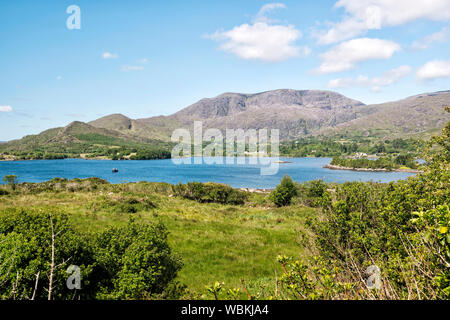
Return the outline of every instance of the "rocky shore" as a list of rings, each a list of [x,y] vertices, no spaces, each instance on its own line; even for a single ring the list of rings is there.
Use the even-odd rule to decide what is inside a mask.
[[[326,165],[323,167],[328,169],[335,170],[346,170],[353,171],[372,172],[403,172],[416,173],[420,173],[421,171],[413,169],[396,169],[388,170],[384,168],[357,168],[345,167],[333,165]]]

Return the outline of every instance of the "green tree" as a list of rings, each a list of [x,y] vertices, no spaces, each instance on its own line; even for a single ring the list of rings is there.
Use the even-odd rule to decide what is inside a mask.
[[[94,264],[92,248],[85,238],[76,233],[69,223],[66,215],[61,213],[14,209],[3,212],[0,218],[0,265],[7,266],[0,270],[0,298],[13,299],[15,293],[17,299],[61,299],[66,300],[81,297],[86,300],[94,296],[92,283],[95,283],[91,277],[91,272]],[[83,291],[75,292],[67,288],[66,281],[68,276],[66,272],[68,266],[73,264],[80,267]],[[52,293],[48,294],[50,286]]]
[[[163,294],[175,285],[174,280],[182,266],[181,260],[172,253],[167,241],[168,232],[162,224],[150,225],[138,224],[131,221],[124,227],[113,227],[100,234],[95,241],[96,253],[95,257],[98,265],[98,280],[99,290],[97,298],[116,299],[149,299],[157,295]]]
[[[296,194],[297,196],[297,189],[295,185],[290,177],[286,175],[282,179],[280,183],[276,188],[270,195],[270,199],[275,205],[279,207],[286,206],[290,204],[292,199]]]
[[[3,181],[9,185],[12,189],[13,190],[15,190],[18,182],[18,179],[16,175],[5,175],[3,179]]]

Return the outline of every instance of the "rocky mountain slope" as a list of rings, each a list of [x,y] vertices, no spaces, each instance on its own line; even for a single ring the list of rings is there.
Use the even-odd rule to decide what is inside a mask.
[[[409,136],[413,135],[421,137],[425,137],[440,130],[450,119],[449,114],[444,111],[444,107],[450,105],[450,90],[438,92],[421,94],[398,101],[380,104],[364,106],[358,109],[355,119],[321,130],[321,133],[328,135],[335,133],[347,135],[377,136],[381,137],[398,136]]]
[[[202,121],[204,128],[217,128],[223,130],[227,128],[234,129],[240,128],[245,129],[278,128],[282,139],[291,139],[311,134],[324,127],[329,127],[355,119],[357,110],[365,104],[331,91],[321,91],[309,90],[305,91],[287,90],[277,90],[254,94],[225,93],[217,97],[204,99],[170,116],[162,116],[136,120],[132,120],[120,115],[113,115],[89,123],[94,126],[132,133],[142,136],[163,139],[168,139],[174,129],[181,127],[192,128],[194,121]]]
[[[214,98],[204,99],[172,115],[133,120],[120,115],[111,115],[89,123],[94,126],[118,131],[122,133],[164,140],[168,140],[174,129],[182,127],[192,129],[193,121],[203,121],[203,128],[234,129],[240,128],[244,129],[279,128],[281,140],[289,140],[310,135],[345,135],[362,136],[375,135],[381,137],[404,136],[440,130],[450,117],[444,110],[444,106],[450,105],[450,91],[422,94],[398,101],[375,105],[367,105],[334,92],[310,90],[305,91],[287,90],[275,90],[256,94],[225,93]]]

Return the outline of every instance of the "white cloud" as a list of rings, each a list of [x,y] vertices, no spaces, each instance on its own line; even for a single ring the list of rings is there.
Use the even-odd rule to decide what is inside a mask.
[[[118,55],[115,53],[106,52],[102,53],[102,58],[105,59],[114,59],[118,58]]]
[[[442,21],[450,19],[450,1],[446,0],[414,0],[414,2],[407,0],[340,0],[335,4],[335,8],[343,8],[346,13],[345,18],[340,22],[333,24],[331,28],[327,31],[323,32],[318,35],[318,42],[322,44],[330,44],[349,39],[362,34],[372,29],[380,29],[386,26],[396,26],[404,24],[420,19],[426,19],[436,21]]]
[[[242,58],[247,59],[257,59],[270,62],[280,61],[295,57],[308,55],[310,52],[309,48],[305,47],[296,46],[294,42],[302,36],[301,32],[291,25],[286,26],[280,25],[271,25],[264,22],[257,22],[251,25],[245,24],[236,27],[229,31],[221,32],[216,32],[212,37],[213,39],[225,41],[221,46],[222,50],[233,53]]]
[[[13,112],[13,108],[10,106],[0,106],[0,112]]]
[[[228,31],[219,31],[208,37],[223,42],[220,48],[225,51],[232,53],[243,59],[253,59],[271,62],[275,62],[297,57],[303,57],[309,55],[311,51],[309,47],[296,45],[295,43],[303,34],[292,25],[287,25],[275,24],[265,16],[266,13],[277,8],[285,8],[285,5],[280,3],[273,3],[265,5],[261,8],[254,23],[239,25]]]
[[[449,27],[445,27],[440,30],[440,31],[427,36],[420,39],[414,42],[411,47],[416,50],[423,50],[428,48],[434,44],[435,43],[444,43],[450,41],[450,29]]]
[[[320,55],[322,63],[316,71],[321,74],[339,72],[351,69],[358,63],[372,59],[390,59],[395,52],[400,50],[400,46],[396,43],[388,40],[365,38],[359,38],[344,42],[332,48],[328,51]]]
[[[360,75],[357,79],[347,78],[341,78],[330,80],[328,84],[328,88],[346,88],[354,86],[371,87],[372,92],[379,92],[383,86],[384,87],[389,86],[397,82],[402,78],[408,75],[412,72],[412,67],[404,65],[386,72],[382,76],[378,77],[370,78],[366,76]]]
[[[424,81],[433,80],[439,78],[443,78],[450,77],[450,61],[435,60],[433,61],[428,62],[419,69],[416,74],[417,78]]]
[[[255,22],[265,22],[267,23],[274,22],[265,15],[268,13],[276,9],[282,9],[286,8],[286,5],[282,3],[270,3],[265,5],[259,10],[259,11],[257,15],[256,14]]]
[[[139,71],[144,70],[144,67],[142,66],[125,65],[124,65],[122,67],[122,71],[126,72],[135,71]]]

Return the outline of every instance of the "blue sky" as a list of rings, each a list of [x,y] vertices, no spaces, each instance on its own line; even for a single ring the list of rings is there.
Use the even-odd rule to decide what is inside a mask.
[[[355,0],[311,1],[289,0],[277,2],[255,0],[131,1],[98,0],[44,1],[18,0],[0,2],[0,141],[19,138],[25,135],[38,133],[49,128],[66,125],[74,120],[88,121],[113,113],[122,113],[133,118],[171,114],[205,97],[213,97],[225,92],[253,93],[280,88],[333,90],[366,103],[381,103],[421,93],[450,89],[450,0]],[[65,22],[69,16],[65,9],[76,4],[81,10],[81,29],[68,30]]]

